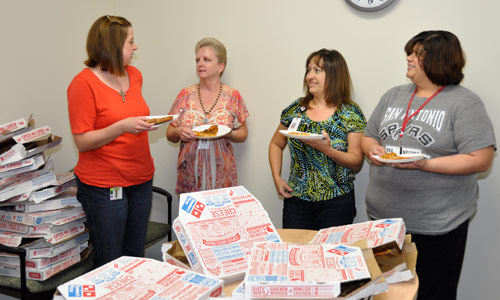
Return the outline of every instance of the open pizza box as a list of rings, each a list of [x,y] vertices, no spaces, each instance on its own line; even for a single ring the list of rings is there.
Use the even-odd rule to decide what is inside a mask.
[[[340,299],[344,300],[359,299],[380,293],[388,289],[388,285],[382,275],[371,249],[367,247],[366,241],[357,241],[354,246],[323,244],[303,244],[281,243],[277,246],[270,244],[267,251],[262,251],[262,244],[256,244],[244,283],[233,292],[233,296],[243,296],[247,299]],[[288,244],[287,249],[292,251],[281,250],[275,253],[273,248],[284,248],[283,244]],[[284,266],[283,261],[287,256],[289,260],[288,266]],[[336,280],[331,280],[332,270],[334,277],[339,276]],[[314,268],[315,264],[319,268]]]
[[[248,259],[251,254],[253,244],[257,242],[280,242],[281,238],[261,203],[243,186],[238,186],[227,188],[180,194],[179,215],[173,222],[173,229],[177,237],[191,267],[194,271],[221,279],[227,283],[233,281],[243,279],[248,265]]]
[[[62,138],[51,134],[51,130],[49,126],[45,126],[43,127],[37,128],[14,136],[10,139],[3,142],[0,151],[0,165],[3,165],[21,160],[33,156],[51,148],[55,147],[61,143]]]
[[[393,248],[388,248],[381,252],[375,254],[375,258],[382,272],[385,279],[388,283],[394,283],[406,281],[413,279],[416,273],[416,266],[418,253],[416,245],[411,240],[411,235],[407,234],[405,237],[402,251],[395,247]]]
[[[318,243],[351,244],[359,240],[366,240],[368,248],[372,248],[375,257],[385,278],[389,283],[393,283],[410,280],[415,277],[415,271],[417,252],[415,244],[411,242],[411,235],[406,235],[405,225],[403,219],[398,218],[392,219],[382,219],[323,229],[322,228],[310,243]]]
[[[6,141],[10,140],[14,136],[31,130],[34,128],[35,122],[31,114],[28,118],[22,118],[14,120],[4,124],[0,124],[0,150],[4,146]]]

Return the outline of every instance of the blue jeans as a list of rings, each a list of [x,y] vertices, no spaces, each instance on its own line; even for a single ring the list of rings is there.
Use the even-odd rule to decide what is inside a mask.
[[[285,198],[283,212],[283,228],[318,230],[331,227],[352,224],[356,214],[354,190],[347,194],[332,199],[316,202],[303,200],[297,197]]]
[[[152,179],[142,184],[122,188],[122,199],[114,200],[110,200],[110,188],[104,188],[88,185],[76,178],[78,190],[77,191],[77,197],[87,215],[87,226],[89,230],[90,238],[90,242],[95,250],[93,263],[93,267],[96,268],[123,255],[131,256],[143,257],[144,253],[145,239],[152,201]]]

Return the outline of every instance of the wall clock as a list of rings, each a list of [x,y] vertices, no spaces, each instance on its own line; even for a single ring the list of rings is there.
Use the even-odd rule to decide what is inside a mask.
[[[350,6],[358,10],[366,12],[371,12],[381,10],[387,7],[392,4],[395,0],[345,0]]]

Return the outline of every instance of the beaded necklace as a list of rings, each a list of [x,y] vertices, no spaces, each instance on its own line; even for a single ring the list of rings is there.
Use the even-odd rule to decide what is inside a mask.
[[[210,109],[207,112],[205,108],[201,97],[200,84],[197,85],[197,91],[200,104],[204,113],[207,118],[216,105],[217,104],[221,94],[223,87],[222,83],[220,83],[220,86],[218,94]],[[205,119],[208,123],[208,121],[205,117]]]

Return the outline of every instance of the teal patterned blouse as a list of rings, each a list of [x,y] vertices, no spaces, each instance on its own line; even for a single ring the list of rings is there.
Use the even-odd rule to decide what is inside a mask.
[[[288,145],[290,149],[291,157],[290,173],[288,185],[293,189],[292,195],[307,201],[323,201],[347,194],[354,189],[355,172],[336,163],[323,153],[294,138],[288,138]],[[294,118],[298,117],[302,119],[296,131],[321,134],[322,130],[329,134],[332,147],[340,151],[348,152],[347,133],[363,132],[366,125],[366,120],[359,106],[354,103],[343,104],[335,113],[326,120],[317,122],[309,119],[305,112],[305,108],[299,105],[300,99],[298,99],[282,111],[280,122],[288,128]]]

